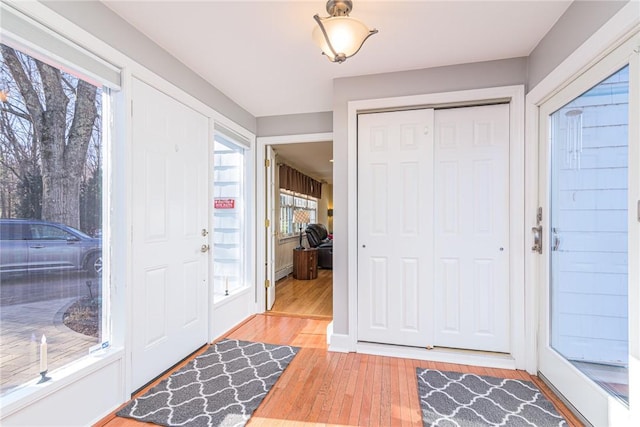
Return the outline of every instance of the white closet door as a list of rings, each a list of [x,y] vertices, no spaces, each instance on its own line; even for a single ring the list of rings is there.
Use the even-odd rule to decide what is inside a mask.
[[[207,252],[201,252],[201,246],[209,241],[202,231],[208,228],[207,211],[208,121],[206,117],[141,81],[134,79],[133,84],[133,214],[133,265],[132,338],[132,387],[137,389],[207,342],[208,295]]]
[[[359,115],[358,122],[358,340],[365,341],[423,347],[427,347],[432,313],[428,305],[432,294],[433,262],[433,210],[431,204],[433,197],[433,128],[433,110],[420,110]]]
[[[498,105],[437,110],[435,114],[435,197],[433,205],[435,217],[435,288],[434,299],[435,345],[440,346],[500,352],[509,352],[509,230],[509,105]]]

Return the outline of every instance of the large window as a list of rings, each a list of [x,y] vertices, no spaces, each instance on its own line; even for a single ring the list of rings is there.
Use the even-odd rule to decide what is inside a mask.
[[[317,223],[317,199],[282,189],[280,191],[280,233],[282,237],[285,237],[295,235],[299,230],[300,224],[295,223],[294,218],[294,212],[297,210],[306,210],[309,214],[309,223]],[[307,224],[302,224],[303,228]]]
[[[218,300],[248,286],[247,274],[246,215],[246,196],[247,192],[246,183],[246,169],[245,148],[238,144],[230,137],[217,132],[214,143],[214,170],[213,189],[214,193],[213,212],[213,275],[215,299]]]
[[[43,370],[55,380],[57,369],[70,364],[109,343],[108,316],[103,310],[108,294],[103,279],[103,208],[106,191],[103,175],[104,152],[103,120],[108,103],[108,89],[84,80],[82,75],[68,73],[49,61],[44,62],[2,43],[0,71],[0,281],[2,288],[0,300],[0,356],[2,360],[1,388],[3,396],[36,379]]]

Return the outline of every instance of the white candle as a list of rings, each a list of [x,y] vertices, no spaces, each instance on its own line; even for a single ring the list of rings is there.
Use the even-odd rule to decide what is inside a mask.
[[[44,372],[47,371],[47,344],[45,335],[43,335],[41,340],[40,349],[40,372]]]
[[[228,277],[225,277],[225,291],[228,292]]]

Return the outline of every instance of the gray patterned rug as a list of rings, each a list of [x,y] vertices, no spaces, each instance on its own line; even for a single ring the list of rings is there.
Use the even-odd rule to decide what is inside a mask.
[[[299,350],[297,347],[284,346],[235,340],[223,340],[213,345],[205,352],[140,397],[134,399],[115,415],[166,426],[186,426],[190,427],[211,426],[244,426],[255,410]]]
[[[469,427],[492,426],[533,426],[540,427],[569,425],[557,411],[552,404],[532,382],[453,372],[417,368],[418,392],[424,426],[450,426]]]

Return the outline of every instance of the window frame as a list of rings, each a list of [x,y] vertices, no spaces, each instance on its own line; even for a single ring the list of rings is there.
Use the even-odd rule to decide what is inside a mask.
[[[293,221],[293,212],[298,209],[303,209],[310,212],[310,220],[309,224],[317,222],[318,216],[318,206],[319,200],[314,197],[283,189],[279,189],[278,230],[278,235],[281,240],[299,236],[300,230],[295,227],[295,223]],[[287,223],[287,229],[292,230],[287,232],[283,231],[283,209],[291,210],[290,215],[286,215],[291,219]],[[283,197],[292,197],[292,204],[282,205]],[[316,204],[314,207],[308,207],[309,202]],[[296,202],[300,202],[301,204],[297,204]],[[302,204],[308,205],[304,207]],[[303,235],[305,234],[303,230]]]
[[[250,146],[245,145],[241,135],[234,136],[234,132],[223,129],[214,129],[211,145],[211,166],[210,170],[212,175],[210,180],[211,192],[211,212],[210,217],[211,241],[210,245],[212,261],[210,265],[210,279],[214,305],[223,301],[229,296],[241,293],[253,287],[253,246],[250,237],[253,233],[251,218],[253,207],[251,198],[252,192],[252,181],[253,173],[251,165],[253,164],[253,151]],[[215,160],[215,143],[219,143],[238,153],[242,153],[242,179],[240,193],[241,202],[240,223],[240,239],[239,258],[240,262],[239,273],[240,286],[227,286],[226,281],[219,282],[220,277],[216,277],[215,219],[216,211],[213,201],[219,196],[216,196]]]
[[[114,128],[116,121],[114,115],[116,105],[120,105],[123,94],[119,82],[115,82],[114,73],[120,74],[121,70],[80,47],[72,39],[60,34],[48,31],[51,40],[69,45],[67,52],[79,62],[59,55],[2,28],[0,29],[1,43],[10,47],[23,54],[91,84],[99,89],[100,107],[101,194],[101,225],[103,270],[100,277],[101,293],[101,320],[97,344],[87,345],[85,353],[78,353],[78,357],[54,369],[49,375],[55,374],[56,381],[47,383],[42,392],[33,389],[38,379],[33,379],[21,384],[2,396],[1,412],[8,416],[23,405],[29,395],[41,393],[45,394],[52,393],[77,379],[78,375],[89,366],[104,359],[109,360],[119,355],[121,348],[113,346],[114,340],[113,314],[112,307],[111,249],[113,242],[111,238],[114,204],[114,183],[111,164],[117,153]],[[47,240],[66,241],[49,236],[37,237],[32,236],[30,225],[21,225],[29,240]],[[29,16],[20,11],[8,9],[35,28],[41,25]],[[95,69],[95,64],[99,64],[97,70],[109,70],[113,72],[107,77],[101,77],[99,73],[93,72],[82,65]],[[73,233],[53,225],[41,225],[40,227],[54,228],[73,237]],[[118,340],[119,347],[124,340],[124,330]],[[81,54],[90,59],[83,64],[83,60]],[[6,11],[7,5],[3,4],[2,12]]]

